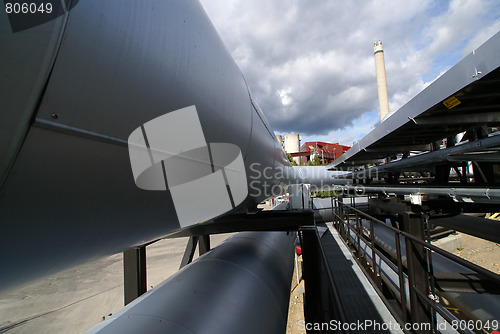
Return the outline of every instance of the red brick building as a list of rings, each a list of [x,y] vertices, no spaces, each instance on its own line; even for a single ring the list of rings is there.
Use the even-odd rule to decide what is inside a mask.
[[[301,145],[300,149],[300,153],[293,153],[292,156],[300,156],[303,164],[305,164],[317,155],[322,163],[329,163],[335,160],[341,156],[345,152],[351,148],[349,146],[341,145],[338,143],[329,143],[317,141],[313,142],[307,142]]]

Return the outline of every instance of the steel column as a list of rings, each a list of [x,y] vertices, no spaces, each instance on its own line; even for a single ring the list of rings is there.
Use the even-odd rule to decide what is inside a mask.
[[[359,216],[357,211],[355,211],[356,225],[357,243],[357,252],[358,258],[362,258],[360,257],[364,256],[362,250],[361,252],[360,242],[361,236],[363,232],[362,231],[361,224],[361,220]]]
[[[181,269],[188,264],[192,262],[198,241],[199,237],[197,236],[191,236],[188,241],[185,252],[181,261],[181,263],[179,269]]]
[[[345,224],[344,226],[345,221],[343,197],[339,197],[338,201],[339,213],[339,224],[338,228],[342,237],[345,239],[346,237],[345,228]]]
[[[199,254],[200,256],[206,253],[210,250],[210,235],[201,235],[199,239]]]
[[[147,291],[146,259],[146,248],[144,245],[139,247],[133,248],[123,252],[124,276],[124,300],[125,306]]]
[[[401,309],[403,320],[406,324],[408,322],[407,301],[406,290],[404,276],[404,272],[402,260],[402,255],[400,241],[400,234],[396,232],[394,233],[395,237],[396,253],[398,272],[400,296]]]
[[[322,278],[320,257],[318,256],[317,241],[314,230],[302,230],[300,233],[303,262],[303,275],[306,299],[304,305],[304,316],[307,321],[311,323],[320,323],[322,318],[323,312],[321,308],[321,276]]]
[[[429,286],[428,267],[426,251],[423,245],[419,244],[408,238],[405,238],[406,242],[406,247],[407,261],[410,296],[410,309],[411,321],[414,323],[431,323],[432,319],[431,311],[428,305],[420,299],[416,290],[425,295],[429,295]],[[404,231],[423,241],[425,240],[424,229],[424,222],[422,214],[416,214],[407,212],[400,215],[402,221],[400,223]],[[426,333],[431,331],[419,331],[419,333]]]
[[[303,259],[303,276],[305,287],[304,314],[306,323],[327,323],[333,320],[337,320],[343,323],[347,323],[347,319],[344,308],[340,299],[338,290],[321,243],[321,239],[316,228],[307,228],[299,231],[299,235],[301,240]],[[352,331],[343,328],[338,331],[340,333],[349,333]],[[317,330],[311,329],[306,333],[317,333]]]

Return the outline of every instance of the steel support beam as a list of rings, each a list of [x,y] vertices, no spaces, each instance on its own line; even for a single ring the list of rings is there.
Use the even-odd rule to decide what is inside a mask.
[[[210,251],[210,235],[201,235],[199,241],[199,254],[200,256]]]
[[[401,146],[381,147],[375,147],[377,146],[371,147],[366,149],[366,152],[374,152],[387,153],[397,152],[418,151],[426,151],[430,150],[430,145],[428,144],[421,144],[419,145],[405,145]]]
[[[318,255],[318,242],[315,233],[317,231],[310,229],[300,231],[303,262],[303,273],[306,301],[304,305],[304,317],[310,323],[320,323],[322,318],[321,299],[322,288],[321,281],[321,276],[322,278],[320,257]]]
[[[139,247],[133,248],[123,252],[124,274],[124,305],[128,304],[147,291],[146,259],[146,246],[141,246]]]
[[[425,296],[429,295],[430,290],[429,285],[428,266],[426,250],[423,246],[406,238],[406,247],[408,274],[410,291],[410,309],[411,321],[414,323],[432,323],[432,318],[431,311],[427,303],[419,298],[418,294],[415,290],[419,291]],[[405,232],[409,233],[421,240],[425,240],[423,214],[403,213],[400,215],[401,219],[400,224]],[[431,333],[431,331],[419,331],[419,333]]]
[[[314,212],[311,210],[271,210],[267,211],[261,211],[254,213],[236,213],[227,215],[202,224],[196,225],[188,229],[187,228],[168,236],[168,238],[186,237],[196,235],[196,236],[238,232],[241,231],[297,231],[300,227],[308,224],[312,227]]]
[[[200,256],[206,253],[211,249],[210,244],[210,235],[206,235],[196,236],[191,236],[188,241],[185,252],[182,259],[179,269],[181,269],[188,264],[192,262],[197,245],[198,245],[199,255]]]
[[[393,171],[417,171],[441,164],[446,166],[450,161],[454,162],[471,161],[478,159],[487,159],[494,160],[497,154],[492,153],[488,154],[484,154],[485,151],[497,152],[500,145],[500,136],[494,136],[476,139],[460,145],[454,145],[450,144],[447,148],[432,151],[413,156],[403,159],[356,171],[346,177],[354,179],[369,177],[375,177],[384,172]]]
[[[437,290],[446,292],[465,293],[495,294],[500,294],[500,286],[494,282],[478,274],[451,273],[447,272],[439,272],[434,274]]]
[[[197,236],[191,236],[188,241],[185,252],[181,261],[181,263],[179,269],[181,269],[188,264],[192,262],[198,241],[199,237]]]
[[[474,181],[477,184],[493,184],[495,180],[495,174],[493,168],[493,163],[489,162],[485,162],[473,161],[473,165]]]
[[[383,212],[400,213],[408,212],[408,204],[403,202],[399,198],[395,197],[393,198],[384,199],[376,198],[369,198],[368,201],[370,208],[375,208]]]
[[[430,222],[433,226],[441,226],[458,231],[480,238],[491,241],[496,243],[500,243],[500,221],[465,215],[457,215],[453,216],[431,219]]]

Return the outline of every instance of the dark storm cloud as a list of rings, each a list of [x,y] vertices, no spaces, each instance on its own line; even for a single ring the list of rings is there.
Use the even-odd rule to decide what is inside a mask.
[[[456,0],[446,3],[428,0],[408,1],[329,1],[241,0],[225,1],[203,0],[203,4],[244,75],[256,98],[275,130],[286,133],[295,132],[307,135],[321,135],[350,126],[363,115],[378,108],[377,92],[373,54],[373,43],[380,38],[384,44],[391,112],[395,110],[427,85],[423,79],[425,73],[433,79],[447,66],[431,67],[435,58],[447,56],[443,52],[455,46],[455,53],[462,53],[457,46],[469,41],[483,42],[487,37],[475,38],[494,33],[492,26],[498,25],[500,20],[487,14],[496,3],[491,1],[469,0]]]

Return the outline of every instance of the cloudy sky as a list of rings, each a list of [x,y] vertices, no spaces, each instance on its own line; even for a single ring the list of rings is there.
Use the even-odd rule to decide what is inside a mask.
[[[500,0],[349,0],[200,0],[245,77],[258,102],[278,134],[300,133],[303,141],[320,140],[351,145],[370,131],[378,122],[378,103],[373,52],[373,43],[378,40],[383,42],[391,113],[398,109],[440,75],[500,30]]]

